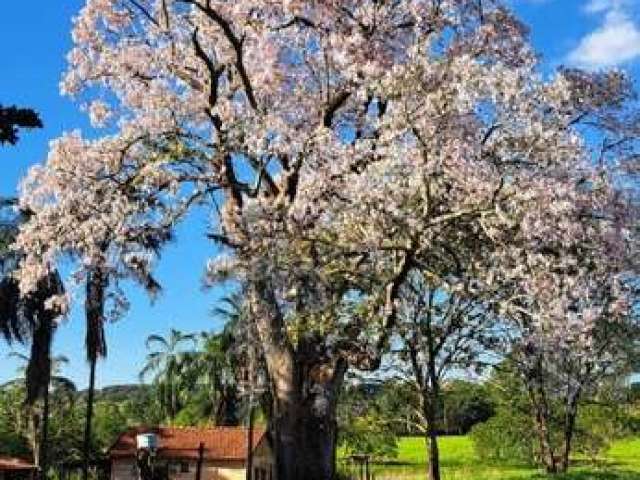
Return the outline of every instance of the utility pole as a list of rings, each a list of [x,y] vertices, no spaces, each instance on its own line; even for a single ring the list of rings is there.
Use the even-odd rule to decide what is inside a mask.
[[[200,442],[198,450],[198,458],[196,468],[196,476],[195,480],[201,480],[202,470],[203,461],[204,457],[204,443]]]

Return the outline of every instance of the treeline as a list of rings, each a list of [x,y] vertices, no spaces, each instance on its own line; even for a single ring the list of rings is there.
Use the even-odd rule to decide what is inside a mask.
[[[527,395],[524,383],[517,375],[508,360],[493,368],[491,375],[483,381],[451,380],[444,383],[440,400],[442,415],[439,421],[439,435],[470,435],[479,457],[500,463],[515,464],[545,465],[535,433],[536,429],[531,402]],[[420,399],[412,383],[399,379],[388,379],[383,381],[352,381],[343,391],[339,407],[340,442],[347,454],[367,454],[375,461],[390,461],[396,457],[399,436],[425,436],[425,429],[420,412]],[[595,461],[615,440],[640,434],[640,384],[613,380],[602,384],[597,392],[582,399],[575,427],[573,451]],[[552,447],[559,461],[564,439],[563,406],[555,399],[550,402],[550,436],[553,440]]]
[[[47,448],[47,456],[50,460],[48,474],[59,479],[64,471],[78,471],[82,463],[83,453],[83,437],[87,396],[85,391],[78,391],[71,381],[65,384],[54,382],[51,389],[49,403],[49,413],[48,440],[46,447],[42,445],[41,429],[43,410],[42,403],[29,406],[25,404],[26,390],[22,379],[17,379],[0,387],[0,455],[37,459],[41,448]],[[153,387],[142,385],[132,385],[115,388],[107,388],[98,392],[94,407],[93,431],[90,443],[91,466],[95,467],[101,465],[105,459],[106,450],[127,427],[138,425],[156,425],[162,422],[154,407],[155,395]],[[126,396],[121,394],[126,391]]]

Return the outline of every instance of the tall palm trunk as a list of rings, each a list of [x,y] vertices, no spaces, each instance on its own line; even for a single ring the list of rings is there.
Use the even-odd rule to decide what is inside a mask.
[[[48,468],[48,450],[49,444],[48,440],[49,428],[50,396],[49,389],[49,383],[43,393],[43,407],[42,430],[42,434],[39,464],[42,479],[46,479]],[[49,379],[51,373],[49,371]]]
[[[87,398],[83,451],[83,470],[82,474],[83,480],[88,480],[91,448],[92,422],[95,385],[95,372],[98,359],[106,356],[106,345],[104,333],[104,314],[105,292],[107,284],[107,275],[101,268],[94,268],[88,275],[86,289],[85,311],[87,328],[86,337],[86,344],[87,356],[90,366],[89,388]]]
[[[92,425],[95,384],[95,374],[97,359],[90,362],[90,371],[89,384],[87,398],[85,423],[83,445],[83,480],[87,480],[88,476],[91,450]]]

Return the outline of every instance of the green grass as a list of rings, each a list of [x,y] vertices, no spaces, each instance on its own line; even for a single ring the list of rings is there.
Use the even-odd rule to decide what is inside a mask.
[[[474,451],[472,441],[467,437],[442,437],[440,441],[441,464],[443,480],[543,480],[549,478],[538,470],[528,466],[515,464],[511,465],[488,463],[479,458]],[[573,466],[568,474],[555,476],[553,480],[640,480],[640,439],[617,441],[597,465],[586,462]],[[372,466],[375,480],[405,480],[424,479],[426,472],[424,438],[406,437],[399,441],[399,456],[393,463]]]

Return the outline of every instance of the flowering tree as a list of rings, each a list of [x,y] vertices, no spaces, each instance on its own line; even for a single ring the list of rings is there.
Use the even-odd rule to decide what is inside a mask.
[[[564,74],[545,84],[535,72],[535,59],[526,42],[526,29],[508,12],[491,1],[451,0],[367,1],[340,0],[301,2],[195,0],[89,0],[75,22],[69,70],[62,83],[63,92],[84,100],[93,122],[117,132],[91,142],[72,133],[53,143],[47,166],[33,171],[25,183],[23,201],[38,213],[17,241],[28,254],[20,273],[21,285],[27,292],[63,252],[80,252],[81,269],[128,266],[145,279],[150,266],[146,240],[168,232],[194,202],[210,201],[216,220],[210,237],[224,247],[223,254],[208,265],[209,281],[233,278],[245,284],[273,390],[272,429],[280,479],[330,479],[334,474],[337,394],[348,366],[373,369],[379,365],[397,319],[397,299],[411,271],[418,269],[434,280],[456,277],[456,262],[480,263],[518,227],[532,199],[541,200],[548,189],[566,190],[569,179],[557,172],[571,171],[585,159],[583,146],[575,129],[577,88]],[[505,260],[503,270],[482,272],[484,280],[518,268]]]
[[[93,142],[82,139],[79,133],[73,132],[52,143],[46,168],[34,167],[22,187],[21,208],[37,213],[22,228],[15,245],[20,251],[29,252],[21,263],[20,286],[25,293],[33,289],[33,282],[53,268],[59,258],[66,256],[76,260],[77,269],[73,273],[74,284],[85,284],[86,349],[90,372],[85,434],[85,472],[90,451],[91,425],[96,362],[107,355],[104,327],[108,314],[115,320],[127,310],[127,300],[118,284],[122,278],[133,278],[153,295],[160,289],[150,272],[152,262],[161,244],[170,238],[170,228],[164,223],[165,219],[155,220],[147,215],[150,209],[146,201],[155,202],[155,206],[162,206],[151,197],[135,202],[127,191],[126,183],[136,181],[126,169],[112,176],[103,163],[104,159],[125,149],[121,144],[108,139]],[[56,295],[48,301],[57,308],[67,309],[70,295]],[[81,157],[83,167],[82,174],[77,169]],[[111,222],[117,216],[119,224]],[[174,208],[172,214],[179,215]]]
[[[506,324],[504,340],[511,343],[510,356],[517,366],[527,388],[538,432],[540,456],[549,472],[567,471],[579,403],[582,395],[597,387],[599,381],[608,376],[624,374],[640,332],[636,309],[637,299],[637,210],[628,197],[618,190],[608,173],[596,168],[589,174],[574,178],[574,190],[548,191],[547,201],[541,204],[537,213],[531,208],[518,233],[512,237],[508,252],[502,251],[500,257],[504,265],[512,264],[511,277],[499,287],[503,301],[500,306]],[[560,445],[551,437],[552,402],[559,402],[563,408],[562,428],[563,437]],[[547,208],[548,204],[565,205],[554,211]]]

